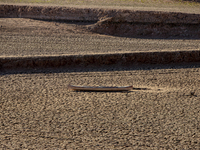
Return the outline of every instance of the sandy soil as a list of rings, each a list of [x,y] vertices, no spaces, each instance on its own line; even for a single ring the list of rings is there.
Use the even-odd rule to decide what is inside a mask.
[[[70,70],[64,69],[43,71],[36,73],[27,72],[23,73],[12,72],[7,74],[1,72],[0,77],[0,149],[200,149],[200,114],[199,109],[200,105],[199,101],[200,91],[199,85],[200,67],[188,67],[180,66],[179,68],[163,69],[164,67],[144,70],[144,68],[97,68],[88,70],[85,68]],[[101,53],[130,51],[151,50],[199,49],[199,39],[194,39],[190,40],[181,38],[175,39],[161,39],[114,37],[106,35],[100,35],[89,32],[85,27],[85,23],[78,24],[69,23],[37,21],[29,19],[0,18],[0,32],[1,56],[20,55],[69,54]],[[68,84],[78,85],[99,86],[118,86],[133,85],[135,89],[128,93],[114,92],[72,92],[67,89]]]
[[[0,0],[0,4],[26,5],[39,6],[64,6],[68,7],[87,8],[101,8],[124,9],[134,10],[153,11],[157,11],[174,12],[191,13],[200,14],[199,9],[200,4],[198,3],[194,3],[185,1],[167,0],[160,1],[148,0],[143,0],[145,1],[137,0],[133,1],[125,0],[110,0],[108,1],[102,0],[76,1],[75,0],[71,1],[65,1],[67,0],[61,1],[48,2],[42,1],[44,2],[34,1],[36,2],[32,1],[30,4],[30,1],[20,1],[22,2],[14,0],[16,1],[11,0],[11,1],[5,0],[7,1],[2,0],[1,2]]]
[[[45,73],[5,74],[0,74],[0,132],[1,136],[0,149],[84,149],[200,149],[200,114],[199,110],[200,104],[199,100],[200,92],[199,84],[200,68],[189,68],[161,69],[163,67],[146,70],[136,70],[132,67],[127,70],[123,68],[111,68],[100,70],[87,70],[85,69],[73,71],[61,70],[46,72]],[[114,86],[133,85],[135,89],[128,93],[114,92],[72,92],[67,89],[68,84],[78,85],[103,86]]]
[[[117,36],[113,36],[102,34],[93,33],[87,30],[88,25],[93,25],[93,23],[85,22],[54,22],[37,20],[20,18],[0,18],[0,56],[15,56],[50,55],[83,54],[118,53],[128,52],[147,51],[167,51],[174,50],[172,51],[181,50],[200,50],[200,40],[195,38],[191,39],[187,39],[186,37],[177,36],[174,38],[158,38],[145,36],[141,36],[137,38],[130,38]],[[146,32],[146,29],[140,30],[142,34],[142,31]]]

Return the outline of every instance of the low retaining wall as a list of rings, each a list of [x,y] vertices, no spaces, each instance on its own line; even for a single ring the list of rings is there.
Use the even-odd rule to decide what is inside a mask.
[[[98,21],[102,18],[107,17],[105,18],[113,17],[112,21],[115,22],[128,22],[157,23],[173,23],[180,24],[178,23],[191,24],[199,24],[200,22],[200,14],[189,14],[183,13],[169,12],[165,12],[143,11],[126,10],[122,9],[109,9],[87,8],[64,7],[44,6],[33,6],[25,5],[27,6],[13,5],[0,5],[0,17],[19,17],[26,18],[56,20],[64,20],[85,21]]]
[[[164,64],[175,63],[200,62],[200,51],[176,51],[172,52],[143,52],[133,53],[113,54],[109,54],[87,55],[80,55],[58,56],[49,56],[27,57],[0,57],[0,70],[8,69],[27,68],[46,68],[50,67],[52,68],[54,67],[81,66],[96,65],[94,66],[103,65],[112,65],[116,64],[123,65],[144,64]]]

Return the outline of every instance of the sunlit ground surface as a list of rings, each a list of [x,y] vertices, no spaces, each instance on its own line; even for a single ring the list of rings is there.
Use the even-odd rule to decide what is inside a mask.
[[[200,5],[198,1],[197,3],[198,0],[196,0],[196,2],[187,1],[175,0],[106,0],[108,1],[100,0],[59,0],[61,1],[53,0],[0,0],[0,3],[11,3],[29,4],[42,5],[57,5],[70,6],[83,7],[81,6],[90,7],[100,7],[119,8],[127,8],[131,9],[132,8],[140,10],[142,9],[145,10],[156,10],[163,11],[161,10],[168,11],[178,11],[192,13],[200,13],[199,10]]]

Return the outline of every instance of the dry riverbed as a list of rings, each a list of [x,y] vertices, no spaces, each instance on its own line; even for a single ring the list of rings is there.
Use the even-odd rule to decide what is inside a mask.
[[[183,36],[179,36],[172,38],[156,38],[153,36],[144,35],[140,35],[140,37],[135,38],[115,36],[94,33],[87,29],[87,26],[94,26],[94,23],[88,22],[58,22],[37,20],[21,18],[0,18],[0,56],[27,56],[50,55],[75,55],[111,53],[125,53],[129,52],[152,51],[176,51],[180,51],[200,50],[200,40],[197,38],[187,38]],[[147,31],[145,27],[144,30],[137,30],[145,33]],[[194,36],[198,36],[197,32]]]
[[[190,67],[188,68],[180,67],[173,69],[161,69],[135,70],[134,68],[127,70],[121,68],[98,70],[88,70],[64,71],[64,70],[39,73],[9,74],[1,73],[0,78],[0,107],[1,105],[0,114],[0,132],[1,136],[0,149],[7,149],[11,148],[22,149],[71,149],[150,149],[196,149],[200,148],[200,114],[199,110],[200,104],[200,92],[199,85],[200,67]],[[114,92],[76,92],[68,91],[67,84],[79,85],[102,86],[114,86],[133,85],[134,89],[128,93]]]
[[[149,67],[142,68],[126,67],[122,68],[118,67],[86,68],[77,69],[72,67],[55,70],[44,70],[40,71],[34,70],[22,72],[0,72],[0,149],[200,149],[200,87],[200,69],[199,64],[187,66],[183,66],[167,67],[167,65],[153,68]],[[197,35],[189,38],[186,34],[180,36],[170,37],[170,36],[155,38],[149,35],[151,31],[144,30],[146,35],[135,38],[120,37],[119,35],[111,36],[104,33],[101,35],[90,31],[87,27],[96,27],[94,23],[78,22],[55,22],[18,18],[0,18],[0,56],[24,56],[47,55],[84,54],[110,53],[143,51],[198,50],[200,47],[198,36],[200,31],[196,31]],[[68,84],[76,85],[97,86],[122,86],[133,85],[133,90],[129,92],[74,92],[67,89]],[[100,27],[105,27],[105,22],[99,22]],[[190,32],[194,32],[196,28],[192,27]],[[152,30],[158,27],[152,26]],[[166,28],[165,33],[170,29]],[[189,26],[185,26],[184,31]]]

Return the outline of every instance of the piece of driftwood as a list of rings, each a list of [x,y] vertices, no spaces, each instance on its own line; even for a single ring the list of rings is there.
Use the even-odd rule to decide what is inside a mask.
[[[70,90],[79,91],[128,91],[133,89],[133,86],[129,86],[115,87],[105,87],[101,86],[97,87],[89,86],[80,86],[68,85],[68,89]]]

